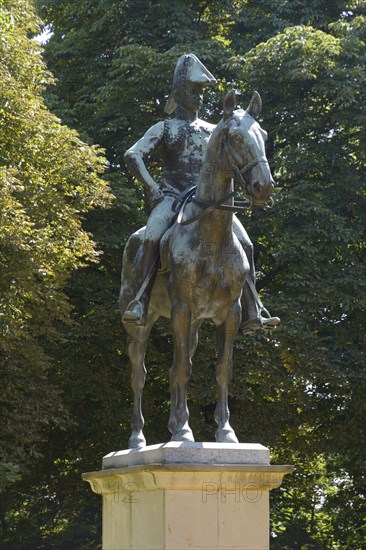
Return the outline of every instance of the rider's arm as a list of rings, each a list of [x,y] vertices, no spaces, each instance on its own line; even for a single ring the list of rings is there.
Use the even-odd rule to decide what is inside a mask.
[[[144,184],[150,202],[155,203],[160,201],[164,196],[159,186],[150,175],[145,164],[145,159],[159,148],[162,142],[164,134],[164,122],[158,122],[147,131],[142,138],[135,143],[131,148],[127,150],[124,157],[126,164],[133,175],[136,179]]]

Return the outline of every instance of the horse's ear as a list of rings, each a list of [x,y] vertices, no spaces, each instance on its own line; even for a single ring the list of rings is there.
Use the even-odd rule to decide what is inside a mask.
[[[254,91],[252,98],[247,109],[245,110],[254,118],[258,118],[261,112],[262,108],[262,101],[260,95],[257,91]]]
[[[226,120],[231,117],[237,105],[236,100],[236,91],[234,90],[230,90],[226,95],[224,99],[223,105],[224,111],[224,120]]]

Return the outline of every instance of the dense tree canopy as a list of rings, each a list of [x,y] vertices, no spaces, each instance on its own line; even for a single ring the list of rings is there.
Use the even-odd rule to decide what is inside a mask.
[[[9,18],[10,3],[3,1],[0,21],[6,41],[1,43],[1,158],[5,220],[0,222],[6,246],[4,288],[6,321],[9,331],[4,350],[9,366],[0,374],[19,402],[26,396],[40,407],[25,419],[17,408],[8,407],[9,426],[5,441],[25,422],[33,425],[29,440],[8,448],[10,469],[33,453],[23,476],[9,488],[0,511],[5,548],[96,548],[100,540],[100,504],[80,482],[80,472],[98,468],[102,454],[127,446],[130,401],[128,364],[124,348],[124,336],[115,308],[123,246],[129,234],[145,222],[146,212],[142,188],[134,185],[123,163],[123,153],[150,125],[165,117],[163,110],[176,60],[183,52],[194,51],[220,81],[216,89],[207,93],[202,117],[216,123],[220,117],[222,96],[232,86],[241,91],[244,107],[255,88],[262,94],[263,126],[269,133],[267,153],[277,181],[275,207],[270,211],[254,210],[242,218],[255,245],[259,288],[266,306],[283,321],[271,337],[260,334],[237,338],[231,400],[232,423],[241,441],[259,442],[272,448],[272,462],[296,464],[296,471],[272,497],[272,547],[280,549],[327,548],[360,550],[365,547],[365,347],[365,267],[366,185],[365,80],[366,4],[364,0],[311,1],[299,0],[171,1],[133,0],[37,0],[37,8],[52,32],[44,57],[56,80],[45,93],[48,107],[67,125],[77,130],[84,141],[104,146],[108,162],[107,175],[116,198],[112,206],[89,212],[81,229],[79,212],[103,201],[105,194],[96,175],[102,163],[94,148],[83,145],[75,133],[62,126],[46,109],[40,96],[46,83],[51,84],[38,53],[38,46],[26,36],[36,28],[32,11],[24,18],[25,2],[17,0]],[[171,358],[171,339],[168,324],[161,323],[153,332],[148,355],[148,378],[144,398],[148,444],[167,440],[168,374]],[[213,332],[209,324],[203,328],[190,386],[192,426],[198,440],[212,440],[215,402]],[[96,265],[83,265],[94,254],[85,230],[91,233],[104,253]],[[152,159],[150,169],[158,179],[160,166]],[[22,40],[16,49],[5,46]],[[72,326],[64,326],[71,313]]]
[[[0,261],[1,269],[0,292],[0,321],[1,325],[0,358],[1,407],[6,416],[1,424],[0,479],[3,490],[29,468],[31,462],[39,456],[39,445],[45,426],[56,426],[60,429],[66,428],[67,412],[63,405],[59,389],[52,383],[51,362],[47,349],[49,343],[56,342],[62,347],[63,336],[62,325],[70,323],[70,302],[63,290],[72,271],[97,258],[94,244],[82,226],[81,213],[106,203],[108,197],[106,185],[98,176],[104,168],[104,159],[95,147],[86,146],[78,137],[76,132],[67,128],[46,108],[41,94],[51,78],[42,59],[39,45],[27,36],[37,30],[37,22],[28,2],[2,2],[0,6],[0,209]]]

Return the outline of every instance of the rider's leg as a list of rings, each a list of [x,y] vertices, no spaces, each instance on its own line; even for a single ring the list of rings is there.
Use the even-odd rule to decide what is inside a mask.
[[[156,269],[154,269],[158,254],[159,244],[153,241],[145,239],[143,243],[143,252],[141,266],[140,265],[141,273],[141,284],[143,284],[147,277],[151,275],[141,295],[137,295],[133,301],[128,305],[123,317],[123,322],[131,322],[141,325],[145,325],[146,314],[148,307],[148,303],[152,287],[155,281],[156,273]]]
[[[155,281],[158,264],[159,244],[161,238],[165,232],[171,225],[175,215],[171,208],[172,203],[174,199],[171,197],[165,197],[163,201],[156,206],[151,213],[147,223],[144,237],[142,259],[140,270],[139,284],[141,288],[134,300],[128,305],[123,317],[123,322],[134,323],[141,325],[145,324],[151,292]]]
[[[249,262],[250,268],[248,279],[243,287],[242,300],[242,325],[244,332],[248,333],[260,329],[272,329],[280,323],[279,317],[272,317],[264,307],[256,291],[255,286],[256,280],[255,273],[253,245],[245,229],[236,216],[233,217],[233,229],[243,248]],[[266,314],[266,317],[262,316],[262,312]]]

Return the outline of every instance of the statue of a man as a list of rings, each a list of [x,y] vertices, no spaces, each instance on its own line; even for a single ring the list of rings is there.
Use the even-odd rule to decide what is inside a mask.
[[[180,193],[196,184],[200,173],[208,141],[215,126],[198,118],[198,112],[203,100],[203,88],[215,84],[216,80],[213,76],[194,54],[186,54],[178,59],[174,73],[172,89],[165,110],[169,114],[174,113],[174,118],[159,122],[150,128],[125,154],[126,164],[134,176],[144,184],[147,197],[153,209],[146,224],[143,246],[144,250],[139,284],[144,286],[138,297],[129,304],[123,316],[123,321],[144,325],[148,308],[150,293],[154,282],[160,239],[174,221],[175,213],[172,209],[173,202]],[[262,317],[261,312],[263,307],[254,289],[255,275],[252,244],[242,224],[234,217],[234,230],[241,243],[250,263],[250,281],[243,290],[243,326],[245,332],[251,332],[263,328],[274,328],[281,321],[276,317]],[[154,151],[159,151],[164,171],[162,186],[155,182],[146,168],[145,161]]]

